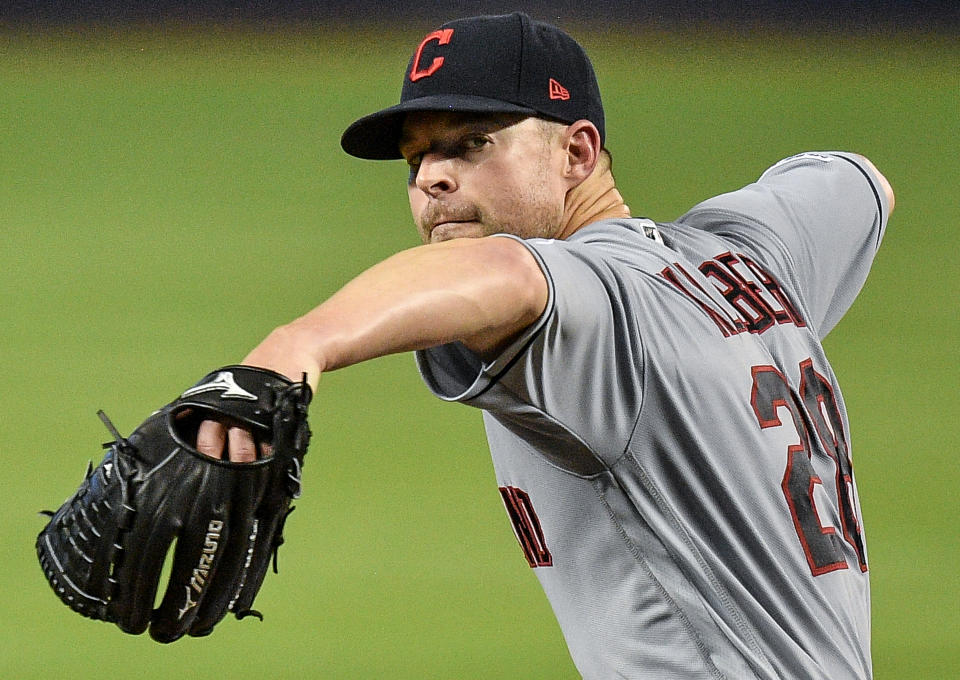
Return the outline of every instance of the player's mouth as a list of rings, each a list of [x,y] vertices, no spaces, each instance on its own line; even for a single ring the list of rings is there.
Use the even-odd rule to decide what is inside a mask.
[[[454,238],[469,237],[475,237],[481,235],[480,223],[476,220],[450,220],[437,222],[429,228],[429,240],[433,243],[449,240]]]
[[[434,242],[460,237],[482,235],[480,227],[481,217],[475,206],[468,204],[455,205],[439,201],[429,203],[421,215],[421,222],[426,228],[427,241]]]

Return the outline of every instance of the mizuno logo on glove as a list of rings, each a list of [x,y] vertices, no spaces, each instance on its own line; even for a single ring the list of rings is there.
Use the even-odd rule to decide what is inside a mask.
[[[191,590],[195,591],[199,598],[202,593],[219,545],[223,522],[219,520],[211,520],[209,523],[204,545],[197,567],[193,571],[189,585],[185,586],[186,594],[184,605],[179,611],[179,619],[182,619],[185,614],[198,604],[198,600],[191,599]]]
[[[189,389],[182,394],[182,397],[187,397],[202,393],[214,391],[222,391],[221,399],[236,399],[257,400],[257,396],[241,388],[236,382],[231,372],[224,371],[217,374],[213,380],[207,383],[199,385]]]

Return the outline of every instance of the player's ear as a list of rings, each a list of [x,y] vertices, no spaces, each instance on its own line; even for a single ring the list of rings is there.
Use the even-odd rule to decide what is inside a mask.
[[[562,138],[564,143],[565,157],[564,174],[574,187],[587,179],[592,173],[598,161],[602,147],[599,132],[594,124],[586,120],[579,120],[567,126]]]

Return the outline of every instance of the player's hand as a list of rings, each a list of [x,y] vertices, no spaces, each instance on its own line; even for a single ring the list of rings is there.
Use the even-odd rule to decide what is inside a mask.
[[[303,347],[302,337],[287,326],[278,328],[245,357],[242,364],[271,370],[286,376],[293,381],[299,381],[305,373],[308,383],[315,394],[320,374],[319,362]],[[200,452],[213,458],[235,462],[250,462],[272,455],[271,446],[267,443],[257,444],[250,430],[241,426],[227,425],[215,420],[202,421],[197,434],[196,447]]]
[[[251,462],[260,458],[269,457],[272,453],[272,447],[268,443],[263,443],[258,447],[250,430],[237,426],[227,426],[215,420],[207,420],[202,422],[198,430],[196,446],[201,453],[217,459],[224,459],[234,462]]]

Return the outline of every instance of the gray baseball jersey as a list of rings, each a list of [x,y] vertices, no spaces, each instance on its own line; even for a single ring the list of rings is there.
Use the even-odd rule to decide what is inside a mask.
[[[866,678],[871,676],[869,590],[866,551],[851,463],[850,431],[840,390],[820,343],[859,293],[885,228],[888,200],[871,171],[854,154],[816,153],[785,159],[745,188],[707,200],[670,225],[638,219],[602,221],[583,228],[567,240],[521,240],[537,259],[549,283],[549,301],[542,317],[496,359],[485,363],[456,342],[416,354],[425,382],[439,397],[481,407],[501,494],[525,556],[549,598],[577,668],[586,678]]]

